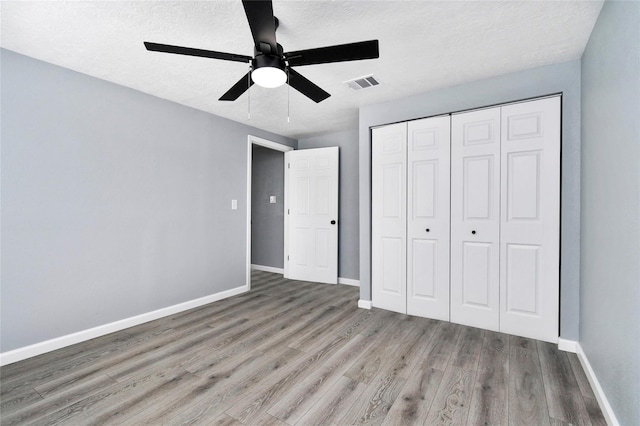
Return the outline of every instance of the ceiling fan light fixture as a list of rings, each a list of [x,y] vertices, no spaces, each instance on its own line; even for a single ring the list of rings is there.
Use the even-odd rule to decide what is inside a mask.
[[[252,71],[251,77],[254,83],[262,87],[269,88],[275,88],[280,86],[286,83],[287,78],[286,74],[282,69],[275,67],[262,67],[256,69]]]
[[[285,72],[285,65],[283,60],[277,56],[267,55],[257,55],[253,61],[253,70],[251,74],[251,77],[254,83],[262,87],[269,88],[276,88],[287,82],[287,76]]]

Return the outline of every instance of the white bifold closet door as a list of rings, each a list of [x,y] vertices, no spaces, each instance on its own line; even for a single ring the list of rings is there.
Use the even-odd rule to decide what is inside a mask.
[[[372,298],[373,306],[401,313],[406,313],[407,302],[406,295],[406,150],[407,123],[401,123],[372,129]]]
[[[449,321],[449,241],[450,217],[450,115],[408,122],[407,170],[407,314]]]
[[[501,287],[500,300],[500,331],[550,342],[557,342],[559,333],[559,280],[560,176],[560,96],[528,102],[508,105],[501,108],[501,201],[501,216],[500,239],[501,253],[500,276]]]
[[[452,119],[451,208],[451,321],[468,325],[557,343],[559,332],[559,241],[560,163],[560,97],[555,97],[454,115]]]
[[[558,342],[559,306],[560,141],[560,96],[386,126],[372,130],[372,304],[380,308],[553,342]]]
[[[499,304],[500,300],[499,277],[500,255],[500,107],[452,115],[451,166],[451,321],[458,323],[491,330],[498,331],[500,323]]]

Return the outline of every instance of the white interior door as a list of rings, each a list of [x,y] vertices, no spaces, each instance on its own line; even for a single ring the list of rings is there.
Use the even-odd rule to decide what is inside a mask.
[[[451,188],[451,321],[458,323],[497,331],[499,327],[499,276],[500,196],[500,107],[452,115]]]
[[[406,296],[406,149],[407,123],[399,123],[372,130],[372,306],[406,314],[407,303]]]
[[[338,207],[339,151],[338,147],[324,148],[292,151],[285,153],[287,180],[287,208],[285,248],[285,277],[292,279],[337,284],[338,272]]]
[[[450,190],[450,115],[408,122],[407,175],[407,314],[449,321],[449,286]]]
[[[555,343],[558,339],[559,297],[559,214],[560,192],[560,97],[534,101],[510,105],[502,107],[501,180],[502,203],[501,224],[501,243],[502,260],[500,269],[501,291],[500,331]]]

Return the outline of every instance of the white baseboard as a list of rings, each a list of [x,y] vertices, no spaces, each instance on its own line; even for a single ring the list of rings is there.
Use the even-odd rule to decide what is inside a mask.
[[[577,351],[577,346],[578,342],[571,340],[560,338],[558,338],[558,349],[567,352],[576,353]]]
[[[346,278],[339,277],[338,280],[338,284],[342,284],[347,285],[360,287],[360,283],[359,280]]]
[[[251,269],[256,270],[275,273],[284,274],[284,268],[279,268],[268,266],[253,264],[251,264]],[[341,284],[360,287],[360,284],[359,280],[353,279],[348,278],[338,277],[338,284]]]
[[[597,378],[580,344],[576,341],[576,353],[583,368],[594,393],[608,425],[619,425],[619,423]]]
[[[243,293],[249,290],[248,285],[239,287],[196,299],[120,320],[85,330],[34,344],[2,353],[0,353],[0,366],[6,365],[85,341],[141,324],[157,319],[171,315]]]
[[[283,268],[279,268],[261,265],[251,264],[251,269],[256,270],[281,274],[284,274],[284,270]]]
[[[358,307],[360,308],[367,309],[371,309],[372,307],[372,302],[370,301],[363,300],[359,300],[358,303]]]

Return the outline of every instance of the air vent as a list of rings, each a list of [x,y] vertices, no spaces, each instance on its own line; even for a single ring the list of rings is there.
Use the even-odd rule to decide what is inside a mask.
[[[357,91],[363,89],[369,88],[381,84],[371,75],[367,75],[350,80],[344,82],[352,89]]]

